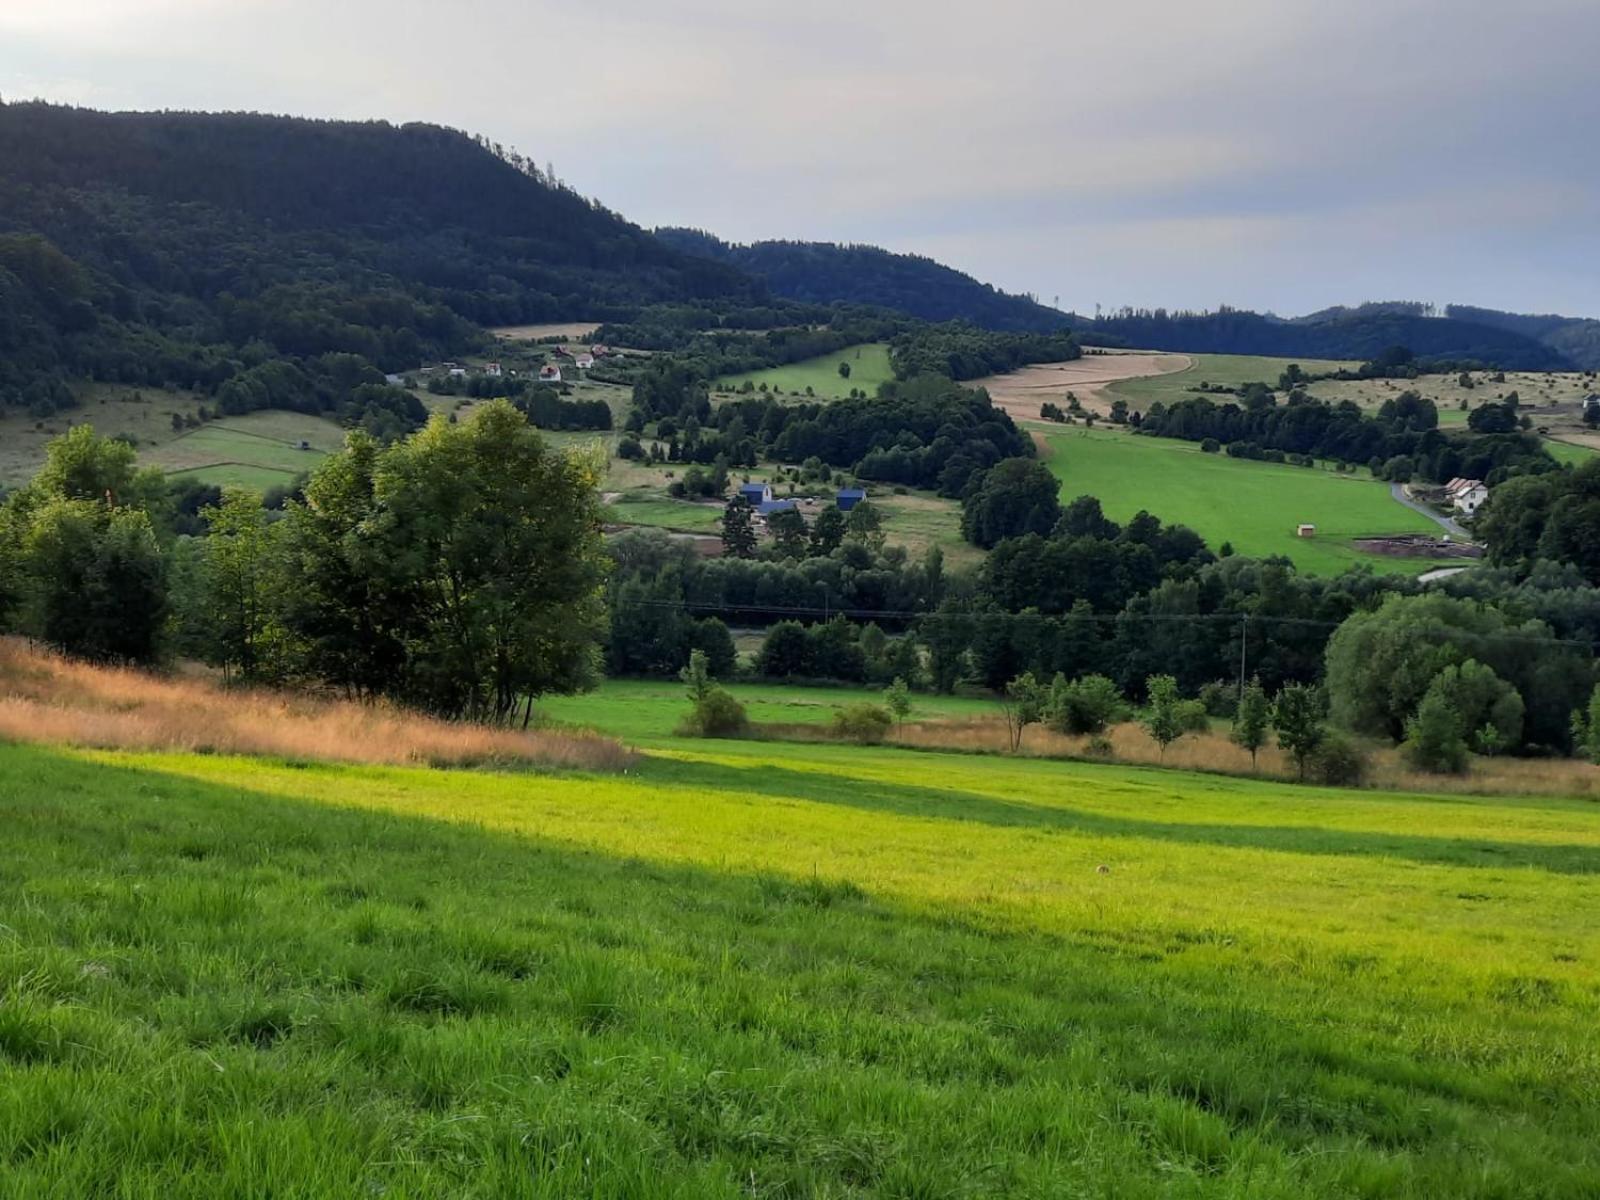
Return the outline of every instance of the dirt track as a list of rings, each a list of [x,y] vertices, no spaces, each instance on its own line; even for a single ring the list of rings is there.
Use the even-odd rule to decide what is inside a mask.
[[[1088,355],[1071,362],[1032,365],[1004,375],[997,375],[974,381],[969,386],[984,386],[997,407],[1004,409],[1016,420],[1039,421],[1039,406],[1047,399],[1063,405],[1066,392],[1071,390],[1085,406],[1099,414],[1108,414],[1112,398],[1104,393],[1107,386],[1120,380],[1166,374],[1187,369],[1194,360],[1183,354],[1137,352],[1128,353],[1111,352]]]

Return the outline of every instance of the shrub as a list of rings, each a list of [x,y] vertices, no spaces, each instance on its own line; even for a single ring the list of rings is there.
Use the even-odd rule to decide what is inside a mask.
[[[1238,696],[1237,687],[1219,680],[1201,686],[1197,697],[1209,716],[1232,720],[1236,712]]]
[[[695,701],[691,711],[679,727],[679,734],[686,736],[709,737],[739,737],[748,732],[749,722],[745,707],[723,688],[712,685]]]
[[[836,736],[863,744],[875,744],[883,741],[893,721],[892,715],[886,708],[866,702],[851,705],[835,714],[831,728]]]
[[[1048,710],[1049,725],[1060,732],[1071,734],[1098,734],[1123,715],[1124,707],[1120,692],[1110,679],[1101,675],[1088,675],[1068,683],[1059,675],[1052,684]]]
[[[1450,702],[1446,689],[1437,683],[1429,688],[1416,713],[1407,723],[1407,736],[1402,748],[1405,758],[1415,769],[1438,774],[1458,774],[1465,771],[1468,763],[1468,750],[1464,738],[1461,718]]]
[[[1308,764],[1308,773],[1314,781],[1328,786],[1351,787],[1360,786],[1365,780],[1369,764],[1367,757],[1356,744],[1337,734],[1327,733],[1311,755]]]
[[[1103,734],[1097,734],[1089,738],[1085,748],[1087,753],[1093,757],[1107,759],[1112,757],[1114,748],[1110,739]]]

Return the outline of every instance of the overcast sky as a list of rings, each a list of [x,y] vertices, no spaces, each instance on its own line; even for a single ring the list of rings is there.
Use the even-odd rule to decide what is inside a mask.
[[[1126,0],[1090,5],[1063,0],[993,0],[969,7],[932,0],[605,0],[0,0],[0,93],[111,108],[247,109],[329,117],[433,121],[481,133],[553,166],[561,178],[641,224],[692,224],[740,241],[769,237],[859,241],[931,255],[1004,287],[1084,310],[1128,304],[1210,308],[1223,303],[1294,313],[1360,299],[1408,298],[1600,316],[1600,0]]]

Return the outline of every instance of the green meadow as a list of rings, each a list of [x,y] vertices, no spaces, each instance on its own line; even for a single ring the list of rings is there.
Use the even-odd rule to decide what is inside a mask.
[[[1598,453],[1594,448],[1551,438],[1546,438],[1544,444],[1546,449],[1558,462],[1578,466],[1593,460]]]
[[[566,704],[569,713],[642,735],[653,750],[627,777],[347,767],[179,754],[102,753],[0,745],[0,914],[0,1194],[9,1197],[989,1197],[1592,1197],[1600,1169],[1600,938],[1593,905],[1600,836],[1593,804],[1332,792],[1150,770],[818,745],[678,742],[661,729],[681,700],[613,690]]]
[[[1202,452],[1197,444],[1107,430],[1072,429],[1047,434],[1048,465],[1060,480],[1063,503],[1083,494],[1098,496],[1108,517],[1124,522],[1143,508],[1165,521],[1189,525],[1214,549],[1227,540],[1239,554],[1256,557],[1277,554],[1289,557],[1304,571],[1333,574],[1358,562],[1383,571],[1418,572],[1429,568],[1427,560],[1391,559],[1359,552],[1349,543],[1352,538],[1382,534],[1435,532],[1439,528],[1427,518],[1393,501],[1387,485],[1362,476],[1341,475],[1328,470],[1248,461]],[[1316,524],[1316,536],[1308,539],[1295,536],[1298,523]]]
[[[865,343],[831,354],[783,366],[728,377],[718,383],[721,391],[737,391],[747,380],[757,387],[763,384],[787,393],[804,393],[808,386],[818,398],[846,398],[853,389],[860,389],[870,396],[876,393],[877,386],[894,378],[887,343]],[[840,363],[848,363],[852,370],[847,380],[838,373]]]
[[[1180,371],[1159,375],[1121,380],[1106,386],[1109,397],[1125,399],[1132,409],[1143,411],[1156,401],[1169,405],[1196,395],[1195,389],[1205,384],[1235,387],[1254,382],[1261,382],[1275,387],[1281,374],[1291,362],[1297,362],[1307,373],[1318,373],[1360,366],[1353,362],[1307,359],[1297,360],[1242,355],[1192,354],[1190,366]],[[1218,403],[1227,400],[1228,396],[1217,396]]]
[[[198,479],[209,484],[242,487],[257,491],[292,483],[296,477],[314,468],[327,455],[342,447],[345,431],[330,419],[284,411],[271,410],[216,420],[172,439],[141,456],[144,463],[160,467],[173,477]]]

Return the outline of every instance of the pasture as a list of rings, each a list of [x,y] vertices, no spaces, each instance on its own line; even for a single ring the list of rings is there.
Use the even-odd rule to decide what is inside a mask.
[[[1588,1197],[1600,1166],[1597,933],[1589,902],[1600,843],[1593,804],[1342,793],[1160,771],[828,746],[682,742],[652,734],[656,750],[627,775],[492,773],[0,745],[0,809],[11,833],[0,848],[0,1061],[0,1194],[195,1197],[248,1194],[522,1197],[917,1196]],[[624,722],[657,730],[668,698],[640,698]]]
[[[46,443],[77,425],[88,423],[102,436],[120,436],[141,449],[166,443],[179,435],[172,429],[172,416],[187,418],[195,414],[202,400],[189,392],[93,383],[82,390],[80,406],[39,420],[23,410],[0,406],[0,486],[19,486],[28,482],[44,461]]]
[[[1275,387],[1280,375],[1291,362],[1297,362],[1306,372],[1319,372],[1358,367],[1359,363],[1311,359],[1297,360],[1239,355],[1191,354],[1189,366],[1176,370],[1128,378],[1108,384],[1100,395],[1106,403],[1119,398],[1126,401],[1131,409],[1143,412],[1158,401],[1168,405],[1199,394],[1194,390],[1205,384],[1236,387],[1253,382],[1262,382]],[[1213,397],[1220,403],[1229,399],[1227,395]]]
[[[1428,568],[1428,560],[1387,558],[1359,552],[1348,542],[1363,535],[1435,532],[1438,527],[1427,518],[1393,501],[1386,485],[1362,476],[1341,475],[1327,470],[1256,462],[1203,453],[1195,443],[1077,427],[1043,435],[1047,464],[1060,480],[1063,504],[1085,493],[1099,498],[1108,517],[1124,522],[1143,508],[1167,522],[1186,524],[1202,535],[1214,550],[1226,541],[1239,553],[1257,558],[1280,553],[1305,571],[1333,574],[1358,562],[1383,571],[1419,572]],[[1297,538],[1296,525],[1303,522],[1317,525],[1315,538]]]
[[[758,388],[763,384],[791,395],[803,395],[809,386],[818,398],[845,398],[856,388],[870,396],[876,394],[878,386],[894,378],[886,343],[865,343],[831,354],[787,365],[731,376],[718,382],[717,391],[736,392],[747,381]],[[840,363],[848,363],[852,372],[847,380],[839,374]]]
[[[343,446],[345,430],[327,418],[285,411],[272,410],[219,419],[178,436],[141,456],[142,463],[159,467],[171,475],[195,478],[211,484],[237,486],[259,491],[293,482],[300,474],[311,471],[324,457]]]

